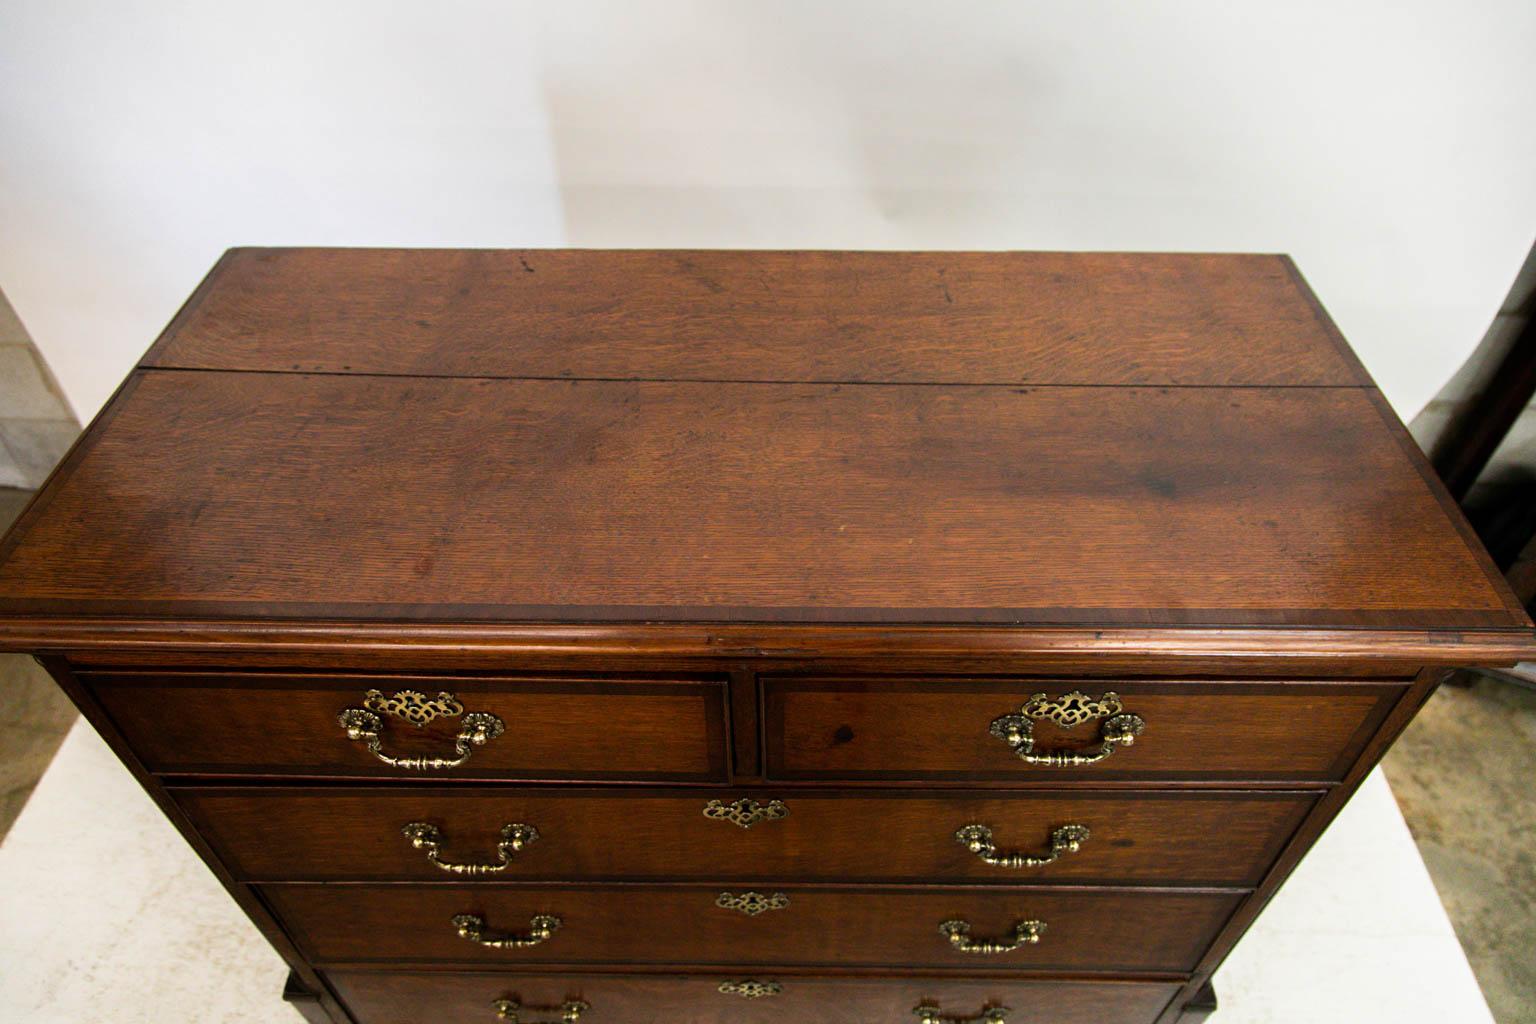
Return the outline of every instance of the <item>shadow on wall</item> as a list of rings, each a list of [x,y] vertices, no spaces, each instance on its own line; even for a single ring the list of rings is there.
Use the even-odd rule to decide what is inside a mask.
[[[542,19],[542,82],[570,245],[619,246],[1233,250],[1277,251],[1306,243],[1298,227],[1346,195],[1318,195],[1316,176],[1295,154],[1333,151],[1308,112],[1326,101],[1321,87],[1271,79],[1252,70],[1289,65],[1290,44],[1316,35],[1303,19],[1275,18],[1256,39],[1242,14],[1121,9],[1109,20],[1092,8],[1045,17],[1023,5],[990,7],[961,18],[934,18],[930,10],[818,5],[814,17],[795,16],[772,6],[700,6],[691,11],[687,29],[642,10],[604,6],[601,16],[547,15]]]

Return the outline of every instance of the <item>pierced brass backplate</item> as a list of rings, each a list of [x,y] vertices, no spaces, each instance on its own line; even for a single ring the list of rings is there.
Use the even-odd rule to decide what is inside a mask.
[[[746,979],[735,982],[729,981],[721,982],[717,990],[724,994],[732,994],[748,999],[755,999],[775,996],[781,994],[783,990],[782,985],[776,982]]]
[[[464,707],[453,694],[445,691],[430,699],[418,691],[402,690],[387,698],[379,689],[368,690],[363,703],[364,707],[377,713],[391,715],[405,721],[418,728],[423,728],[439,716],[457,717],[463,714]]]
[[[717,907],[737,911],[748,916],[756,916],[767,911],[785,909],[789,904],[789,898],[783,893],[776,893],[768,895],[753,891],[744,892],[738,895],[728,891],[720,893],[715,902]]]
[[[1117,714],[1124,710],[1117,693],[1107,692],[1098,698],[1093,698],[1080,691],[1074,691],[1050,700],[1045,693],[1033,694],[1020,710],[1027,717],[1035,720],[1046,719],[1064,729],[1072,729],[1084,722]]]
[[[501,718],[486,712],[465,712],[463,705],[454,695],[445,691],[430,699],[417,691],[402,690],[387,698],[381,690],[368,690],[360,707],[346,708],[337,717],[349,740],[362,741],[376,759],[389,766],[410,770],[444,769],[458,767],[468,760],[474,748],[483,745],[501,735],[506,730]],[[420,729],[438,717],[460,718],[460,728],[454,740],[455,757],[396,756],[384,752],[382,735],[386,719],[382,715],[398,718]]]
[[[1078,691],[1073,691],[1053,700],[1044,693],[1033,694],[1017,713],[1000,716],[989,725],[990,734],[1006,743],[1020,760],[1032,765],[1063,768],[1088,766],[1108,758],[1121,746],[1131,747],[1147,725],[1141,717],[1124,711],[1119,695],[1110,691],[1095,699]],[[1045,719],[1064,729],[1072,729],[1085,722],[1101,718],[1106,718],[1100,728],[1100,743],[1098,747],[1082,751],[1069,750],[1037,752],[1033,731],[1035,720]]]
[[[704,816],[711,819],[728,821],[744,829],[748,829],[762,821],[780,820],[788,816],[788,808],[782,801],[773,800],[764,805],[747,798],[742,798],[728,804],[718,800],[709,800],[703,812]]]

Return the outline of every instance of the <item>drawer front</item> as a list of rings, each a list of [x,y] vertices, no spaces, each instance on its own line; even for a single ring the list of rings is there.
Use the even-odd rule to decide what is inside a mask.
[[[835,890],[800,887],[546,887],[483,885],[473,886],[286,885],[266,887],[263,893],[300,944],[316,963],[609,964],[884,967],[1016,971],[1188,972],[1242,897],[1238,894],[1152,891],[973,889],[953,891]],[[1010,951],[985,954],[958,949],[941,928],[953,920],[967,923],[972,942],[1014,946]],[[525,943],[514,948],[494,948],[459,933],[465,914],[474,917],[482,939]],[[541,917],[558,919],[559,927],[540,942],[533,923]],[[1018,940],[1032,922],[1044,922],[1044,933],[1035,944]]]
[[[159,773],[555,781],[645,780],[679,782],[719,782],[728,778],[724,684],[718,680],[446,677],[114,672],[79,674],[149,768]],[[362,729],[351,737],[340,718]]]
[[[763,677],[767,777],[778,780],[863,780],[1034,783],[1066,780],[1326,782],[1340,779],[1405,689],[1398,684],[1291,682],[1277,683]]]
[[[946,1022],[974,1018],[986,1010],[1004,1010],[997,1024],[1150,1024],[1179,990],[1176,983],[1154,982],[920,978],[830,978],[764,973],[675,976],[576,974],[430,973],[331,971],[325,977],[359,1024],[496,1024],[500,1001],[516,1002],[524,1021],[560,1020],[560,1010],[573,1002],[586,1003],[578,1022],[622,1024],[783,1024],[787,1021],[813,1021],[819,1024],[916,1024],[914,1010],[919,1005],[934,1006]]]
[[[709,791],[513,790],[483,787],[288,789],[242,787],[174,789],[174,796],[236,874],[251,881],[447,881],[461,878],[465,867],[494,869],[475,873],[494,880],[661,880],[1145,884],[1201,886],[1254,886],[1315,801],[1312,792],[1064,791],[977,795],[897,791],[753,790]]]

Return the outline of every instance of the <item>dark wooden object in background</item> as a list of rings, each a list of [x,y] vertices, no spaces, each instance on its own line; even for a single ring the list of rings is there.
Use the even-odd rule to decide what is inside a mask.
[[[1528,613],[1536,606],[1536,446],[1536,408],[1531,401],[1536,392],[1536,250],[1534,246],[1479,346],[1428,405],[1412,420],[1411,431]],[[1511,670],[1474,668],[1452,674],[1450,682],[1468,686],[1479,677],[1492,677],[1536,688],[1536,675],[1527,665]]]
[[[1005,1006],[1030,1022],[1164,1024],[1210,1011],[1212,972],[1451,665],[1507,665],[1536,651],[1528,618],[1287,258],[1117,254],[234,250],[211,273],[0,547],[0,646],[37,654],[294,969],[286,998],[309,1019],[353,1024],[495,1018],[494,1000],[515,998],[540,1017],[579,997],[596,1021],[907,1020],[921,1003],[958,1018]],[[426,771],[383,765],[336,720],[371,690],[442,692],[507,724],[458,768]],[[1023,763],[988,727],[1037,693],[1115,692],[1147,730],[1098,763],[1064,769]],[[444,863],[495,863],[502,828],[524,822],[540,832],[496,874],[447,874],[401,833],[413,821],[436,828]],[[1086,825],[1088,839],[1033,867],[988,863],[955,838],[966,824],[987,824],[1001,853],[1043,855],[1058,828]],[[458,716],[412,728],[388,718],[382,746],[400,757],[452,754]],[[494,950],[457,934],[455,913],[516,933],[540,912],[563,921],[545,942]],[[979,941],[1000,941],[1025,917],[1047,923],[1039,943],[989,955],[958,951],[938,924],[965,918]],[[1071,730],[1038,724],[1042,748],[1092,750],[1099,720]],[[741,799],[787,814],[744,827],[703,811]],[[747,915],[715,899],[752,890],[785,904]]]

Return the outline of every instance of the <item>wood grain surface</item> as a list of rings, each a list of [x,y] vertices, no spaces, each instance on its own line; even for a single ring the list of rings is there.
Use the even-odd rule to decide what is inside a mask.
[[[539,887],[483,884],[463,886],[285,885],[263,887],[262,894],[318,965],[357,962],[498,964],[725,965],[754,969],[771,966],[908,967],[965,971],[1187,972],[1242,898],[1236,894],[1135,890],[861,890],[831,890],[787,885],[772,889],[787,896],[789,906],[752,916],[714,905],[722,887]],[[478,914],[494,933],[522,933],[534,914],[558,915],[564,923],[548,941],[523,949],[491,949],[459,936],[450,919],[459,914]],[[1048,930],[1039,942],[1002,955],[982,955],[954,950],[938,926],[951,918],[970,922],[976,941],[1001,940],[1022,920],[1044,920]]]
[[[690,880],[735,884],[800,880],[851,884],[883,882],[1236,886],[1254,886],[1317,798],[1313,792],[1068,791],[1015,793],[737,789],[704,793],[651,790],[456,788],[193,788],[174,789],[175,799],[235,873],[248,881],[460,881],[460,877],[435,867],[400,834],[406,822],[426,821],[444,836],[441,856],[450,862],[496,864],[496,843],[505,824],[524,823],[539,829],[539,839],[517,855],[498,879],[543,881]],[[1002,851],[1044,855],[1052,830],[1069,823],[1087,826],[1091,833],[1080,849],[1042,867],[1010,868],[988,865],[954,839],[958,827],[985,823]],[[788,816],[747,827],[703,816],[707,802],[746,799],[764,804],[782,798]]]
[[[0,612],[441,620],[721,620],[1044,623],[1511,626],[1524,621],[1435,500],[1361,389],[984,388],[475,380],[144,371],[109,422],[13,540],[0,565]]]
[[[561,678],[478,679],[441,676],[296,676],[230,673],[220,674],[82,674],[78,677],[117,724],[151,772],[182,774],[464,779],[724,782],[728,772],[724,686],[718,682]],[[350,740],[337,718],[345,708],[362,708],[366,693],[376,687],[387,696],[406,688],[431,697],[444,690],[454,694],[467,712],[489,712],[504,721],[504,734],[474,748],[463,766],[426,772],[385,765],[360,741]],[[395,716],[383,715],[382,751],[397,757],[451,757],[455,755],[456,718],[442,717],[418,729]]]
[[[1399,685],[1299,682],[1256,684],[1207,681],[1190,684],[1109,680],[1007,681],[941,679],[825,679],[770,678],[764,684],[766,776],[775,779],[858,779],[991,782],[1235,780],[1313,782],[1335,781],[1345,773],[1372,732],[1405,691]],[[1147,725],[1139,739],[1096,764],[1070,769],[1027,764],[988,730],[992,720],[1018,710],[1037,691],[1054,698],[1077,688],[1096,696],[1116,691],[1126,712],[1141,716]],[[1042,720],[1034,724],[1038,751],[1097,748],[1098,720],[1067,730]]]
[[[912,1009],[923,1001],[937,1005],[947,1019],[970,1019],[985,1008],[1008,1007],[1008,1020],[1031,1024],[1150,1024],[1175,991],[1176,985],[1157,982],[1044,980],[1015,978],[974,980],[939,977],[864,978],[803,976],[779,972],[673,976],[435,972],[430,973],[346,971],[327,971],[327,979],[360,1024],[388,1024],[494,1020],[493,1001],[515,998],[531,1020],[559,1019],[548,1011],[573,998],[589,1002],[592,1021],[661,1022],[668,1024],[782,1024],[786,1020],[836,1024],[912,1024]],[[783,990],[774,996],[751,999],[719,992],[720,984],[749,978],[777,983]]]
[[[1367,381],[1286,257],[1262,255],[1075,253],[526,250],[518,251],[239,249],[221,260],[199,300],[174,324],[145,362],[166,367],[423,375],[636,379],[1023,384],[1358,385]]]

